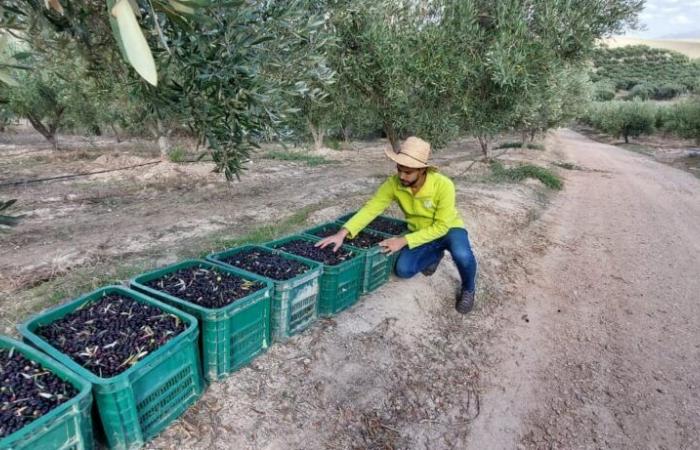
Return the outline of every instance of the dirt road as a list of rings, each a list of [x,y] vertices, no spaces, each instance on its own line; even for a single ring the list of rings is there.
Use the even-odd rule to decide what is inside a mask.
[[[560,131],[554,141],[567,158],[584,169],[569,172],[566,189],[546,212],[531,242],[550,242],[547,254],[530,262],[530,269],[520,284],[521,294],[513,306],[501,309],[503,327],[493,348],[487,349],[499,362],[481,374],[484,392],[480,417],[473,423],[468,442],[473,449],[548,448],[683,449],[700,448],[700,236],[700,179],[636,154],[591,141],[573,131]]]

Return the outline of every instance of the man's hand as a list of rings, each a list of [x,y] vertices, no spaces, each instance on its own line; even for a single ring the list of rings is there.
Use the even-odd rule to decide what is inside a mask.
[[[338,232],[330,236],[323,239],[315,244],[315,247],[319,247],[323,249],[324,248],[331,244],[335,245],[334,246],[333,251],[336,252],[342,245],[345,238],[349,232],[346,228],[341,228]]]
[[[390,255],[394,253],[399,251],[408,244],[405,237],[396,237],[381,241],[378,245],[382,246],[382,252]]]

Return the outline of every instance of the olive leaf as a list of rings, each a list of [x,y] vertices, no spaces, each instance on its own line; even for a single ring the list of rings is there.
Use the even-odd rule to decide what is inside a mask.
[[[113,31],[115,31],[115,37],[119,43],[125,57],[140,76],[153,86],[157,86],[157,80],[158,76],[153,56],[146,40],[136,18],[136,14],[132,8],[129,0],[117,0],[116,4],[110,9],[110,20],[113,25]]]
[[[45,6],[47,9],[51,9],[56,11],[57,12],[62,15],[64,14],[64,11],[62,6],[59,1],[60,0],[45,0]]]

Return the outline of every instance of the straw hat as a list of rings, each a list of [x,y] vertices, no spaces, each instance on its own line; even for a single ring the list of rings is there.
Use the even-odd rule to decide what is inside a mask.
[[[431,152],[431,148],[429,143],[417,137],[413,136],[406,139],[402,144],[399,152],[395,153],[390,146],[384,149],[386,156],[400,165],[411,168],[424,168],[433,167],[428,162]]]

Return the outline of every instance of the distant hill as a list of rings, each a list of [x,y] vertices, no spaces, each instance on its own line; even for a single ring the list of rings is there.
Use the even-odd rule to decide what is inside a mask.
[[[689,39],[676,39],[672,40],[662,39],[647,39],[631,37],[615,37],[606,39],[604,43],[612,48],[635,45],[645,45],[650,47],[677,51],[684,54],[690,58],[700,58],[700,37]]]
[[[697,92],[700,88],[700,59],[691,60],[683,53],[669,49],[655,48],[645,45],[628,45],[614,48],[601,47],[595,50],[592,55],[593,69],[590,76],[595,85],[595,98],[599,100],[608,100],[614,98],[623,90],[625,98],[633,98],[663,100],[671,99],[687,92]],[[700,49],[700,41],[696,44]]]

